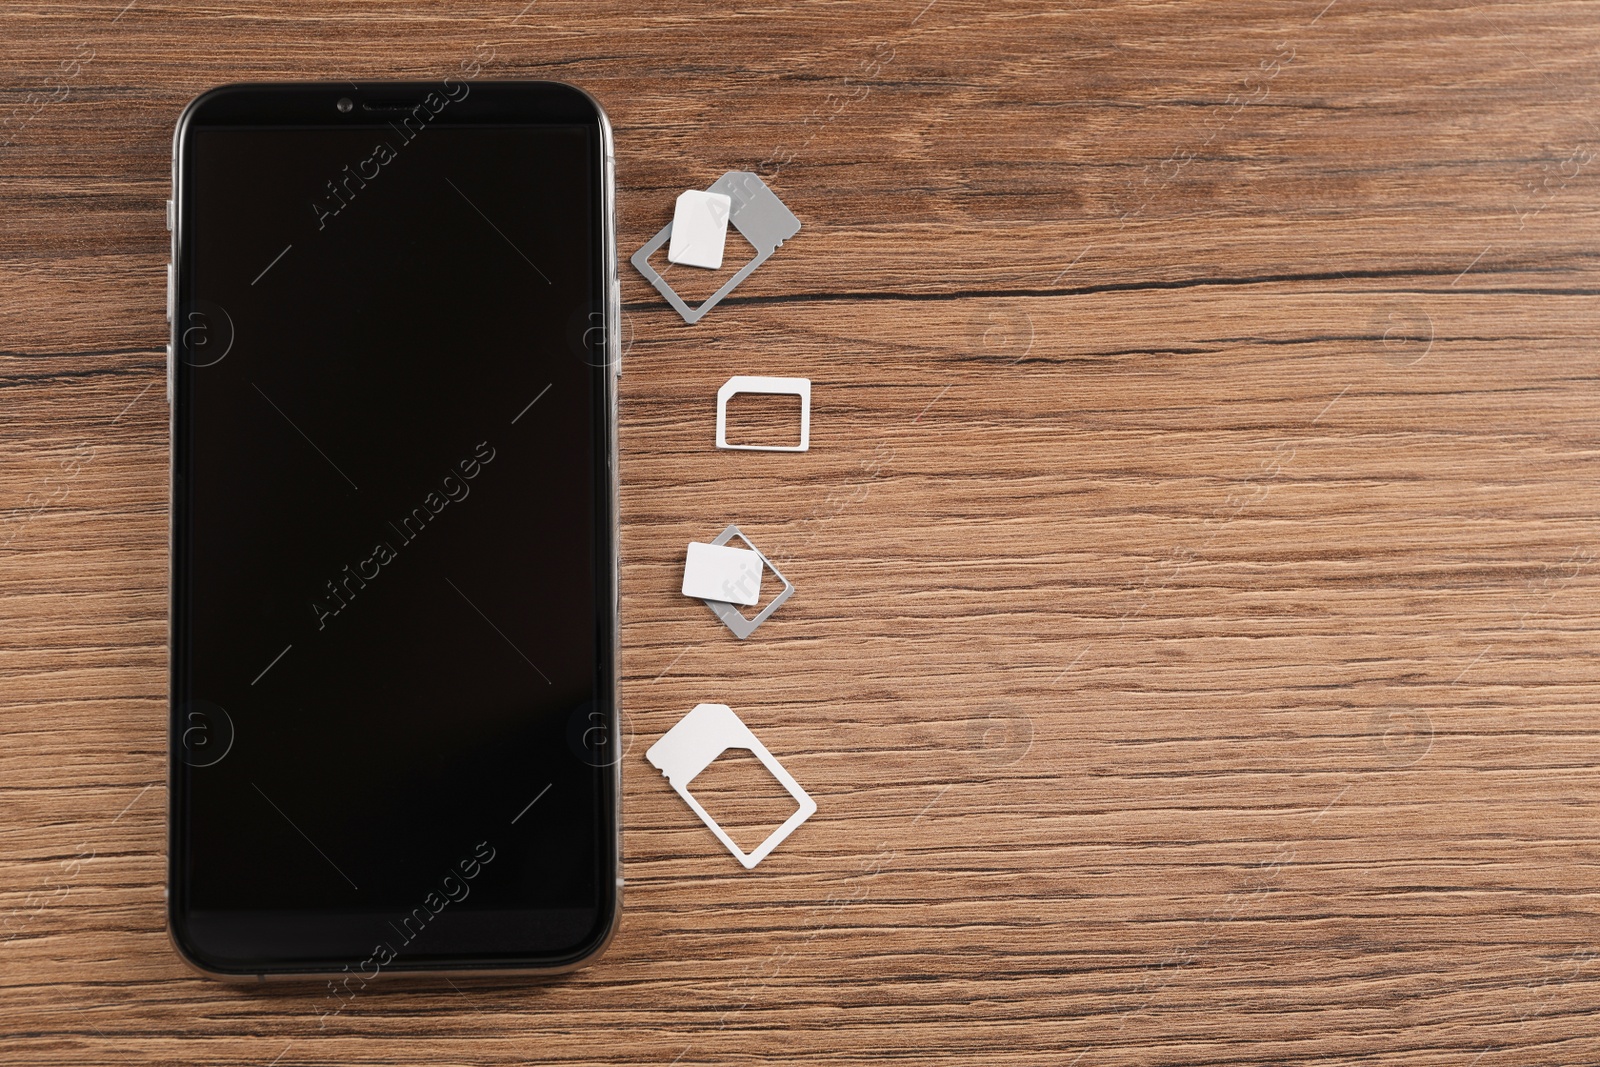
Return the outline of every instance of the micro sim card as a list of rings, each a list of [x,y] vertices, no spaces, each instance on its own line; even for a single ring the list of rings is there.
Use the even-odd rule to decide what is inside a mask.
[[[763,563],[760,555],[756,551],[729,546],[690,542],[688,546],[682,589],[685,596],[749,606],[759,603]]]

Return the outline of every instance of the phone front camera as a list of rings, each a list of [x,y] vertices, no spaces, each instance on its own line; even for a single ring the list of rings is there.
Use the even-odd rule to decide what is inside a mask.
[[[340,113],[349,113],[353,108],[353,103],[351,99],[347,98],[340,98],[337,102],[337,108]]]

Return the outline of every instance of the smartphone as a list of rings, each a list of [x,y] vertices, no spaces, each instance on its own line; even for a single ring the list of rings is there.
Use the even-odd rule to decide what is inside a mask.
[[[558,83],[477,81],[464,74],[431,83],[236,84],[191,102],[176,126],[168,293],[171,502],[169,933],[181,956],[213,977],[327,974],[339,1005],[384,973],[568,969],[594,957],[614,933],[620,906],[616,375],[620,374],[612,141],[605,113],[586,93]]]

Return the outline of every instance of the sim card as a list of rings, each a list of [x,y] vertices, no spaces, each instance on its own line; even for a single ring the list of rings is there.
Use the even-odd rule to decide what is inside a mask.
[[[667,257],[669,262],[711,269],[721,269],[728,223],[732,201],[728,194],[691,190],[680,194],[676,202]]]
[[[685,596],[748,606],[759,604],[763,562],[759,552],[730,546],[692,542],[688,544],[682,591]]]

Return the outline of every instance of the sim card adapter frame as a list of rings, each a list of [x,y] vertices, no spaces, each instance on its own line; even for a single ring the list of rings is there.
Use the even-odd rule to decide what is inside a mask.
[[[754,172],[727,171],[704,191],[729,195],[732,204],[728,220],[756,250],[755,256],[697,308],[691,308],[648,261],[671,238],[672,222],[668,223],[630,258],[631,263],[653,285],[688,324],[694,324],[740,284],[801,228],[801,222]]]
[[[728,450],[753,450],[787,452],[804,452],[809,450],[809,430],[811,399],[811,381],[806,378],[736,375],[728,379],[717,392],[716,448]],[[742,393],[778,395],[796,395],[801,399],[800,441],[798,446],[746,444],[730,444],[727,440],[727,403],[732,397]]]
[[[733,603],[701,598],[710,609],[741,641],[747,638],[763,623],[794,593],[794,586],[739,529],[736,524],[729,524],[710,544],[720,546],[725,545],[735,536],[760,557],[761,563],[782,583],[783,588],[769,604],[753,617],[745,617]]]
[[[647,750],[646,759],[666,776],[673,788],[746,870],[752,869],[818,809],[815,802],[728,705],[700,703]],[[694,797],[687,787],[701,772],[729,749],[748,749],[798,804],[797,810],[750,853],[744,852]]]

